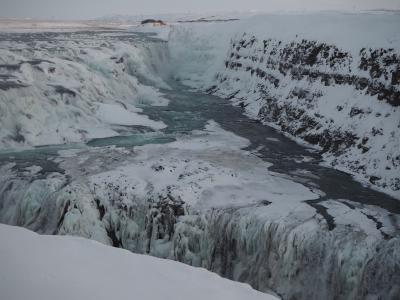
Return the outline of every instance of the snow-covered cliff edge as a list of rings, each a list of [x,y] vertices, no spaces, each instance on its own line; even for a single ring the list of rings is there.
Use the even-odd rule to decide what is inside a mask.
[[[206,299],[225,300],[243,299],[274,300],[279,298],[258,292],[243,284],[229,281],[203,269],[194,268],[179,263],[131,253],[125,250],[107,247],[98,243],[80,238],[48,236],[40,236],[25,229],[0,224],[0,239],[7,242],[0,243],[0,262],[1,266],[0,295],[2,299],[14,300],[27,299],[35,300],[72,299],[99,300],[104,299],[123,299],[136,298],[150,300],[164,299],[173,294],[174,299],[186,300],[187,299],[202,300]]]

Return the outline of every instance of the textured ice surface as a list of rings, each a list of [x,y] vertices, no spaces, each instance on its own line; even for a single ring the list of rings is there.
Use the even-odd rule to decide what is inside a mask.
[[[162,64],[166,54],[163,44],[155,42],[151,48],[135,35],[125,32],[90,32],[45,33],[1,33],[0,50],[0,133],[0,149],[87,141],[94,138],[117,136],[122,131],[134,130],[132,126],[146,126],[156,130],[164,128],[165,124],[151,120],[140,113],[139,106],[154,105],[165,105],[169,102],[163,98],[157,87],[168,87],[154,71],[156,64]],[[140,84],[138,78],[145,80],[152,86]]]
[[[120,105],[110,104],[99,104],[98,110],[96,112],[97,117],[101,120],[106,123],[117,125],[129,126],[140,125],[149,127],[155,129],[162,129],[167,126],[161,122],[152,121],[146,116],[136,113],[141,111],[136,109],[134,111],[129,111]]]

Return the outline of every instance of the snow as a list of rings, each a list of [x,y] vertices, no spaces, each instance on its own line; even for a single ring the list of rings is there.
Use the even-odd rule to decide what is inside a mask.
[[[93,21],[72,21],[48,20],[26,19],[6,19],[2,18],[0,21],[0,32],[44,32],[42,31],[50,32],[60,32],[92,30],[96,30],[100,31],[105,29],[112,30],[124,28],[126,24],[117,23],[111,24],[106,22],[91,20]]]
[[[118,105],[108,104],[98,104],[99,107],[96,113],[98,118],[104,122],[109,124],[129,126],[138,125],[146,126],[157,130],[165,128],[167,126],[162,122],[158,121],[158,122],[150,120],[147,116],[136,113],[141,110],[129,111]]]
[[[277,211],[284,213],[282,206],[290,206],[303,200],[318,199],[317,195],[302,185],[281,177],[277,174],[268,171],[269,164],[256,157],[248,155],[246,151],[240,150],[248,145],[248,141],[222,129],[214,122],[209,122],[204,131],[196,131],[187,137],[182,137],[175,142],[162,145],[148,145],[136,148],[136,155],[132,163],[126,163],[124,166],[108,172],[103,172],[90,178],[92,187],[101,198],[108,198],[110,182],[114,186],[120,186],[127,191],[123,201],[129,202],[129,198],[142,199],[151,193],[155,195],[162,195],[168,192],[174,199],[182,199],[188,207],[199,210],[206,210],[214,208],[237,207],[256,204],[266,200],[273,203]]]
[[[139,299],[154,300],[165,299],[169,295],[175,299],[211,300],[258,299],[279,299],[274,296],[255,291],[248,285],[224,279],[215,274],[203,269],[195,268],[179,263],[131,253],[125,250],[110,247],[91,241],[80,238],[53,236],[41,236],[28,230],[10,226],[0,225],[0,239],[8,242],[0,244],[0,298],[9,300],[32,299],[32,300],[71,299],[99,300],[104,299]]]

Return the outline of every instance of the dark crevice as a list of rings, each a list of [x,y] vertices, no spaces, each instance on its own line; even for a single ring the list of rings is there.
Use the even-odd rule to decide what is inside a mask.
[[[69,209],[70,203],[70,201],[68,200],[65,205],[63,211],[62,215],[61,216],[57,226],[57,231],[59,230],[64,221],[65,216],[67,213]]]
[[[117,248],[121,248],[122,246],[121,241],[117,236],[114,228],[111,228],[107,229],[106,227],[107,234],[110,239],[112,243],[112,246]]]
[[[320,204],[318,204],[322,201],[319,199],[315,200],[308,200],[304,202],[306,203],[315,209],[316,209],[317,213],[324,217],[324,218],[326,221],[328,228],[329,231],[331,231],[335,229],[336,225],[333,216],[329,214],[326,207]]]

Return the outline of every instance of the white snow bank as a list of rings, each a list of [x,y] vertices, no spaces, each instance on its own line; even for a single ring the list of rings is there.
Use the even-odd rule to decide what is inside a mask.
[[[80,238],[55,236],[41,236],[24,229],[4,225],[0,225],[0,258],[1,271],[0,276],[0,298],[10,300],[28,299],[32,300],[75,299],[95,300],[108,299],[140,299],[144,300],[175,299],[210,300],[277,299],[276,297],[253,290],[250,286],[224,279],[215,274],[202,269],[190,267],[180,263],[134,254],[124,250],[110,247],[91,241]]]
[[[147,115],[141,115],[136,112],[141,111],[137,109],[134,111],[130,111],[118,105],[110,104],[100,104],[96,114],[99,119],[106,123],[117,125],[130,126],[140,125],[149,127],[155,129],[162,129],[166,127],[166,126],[163,122],[150,120]]]

